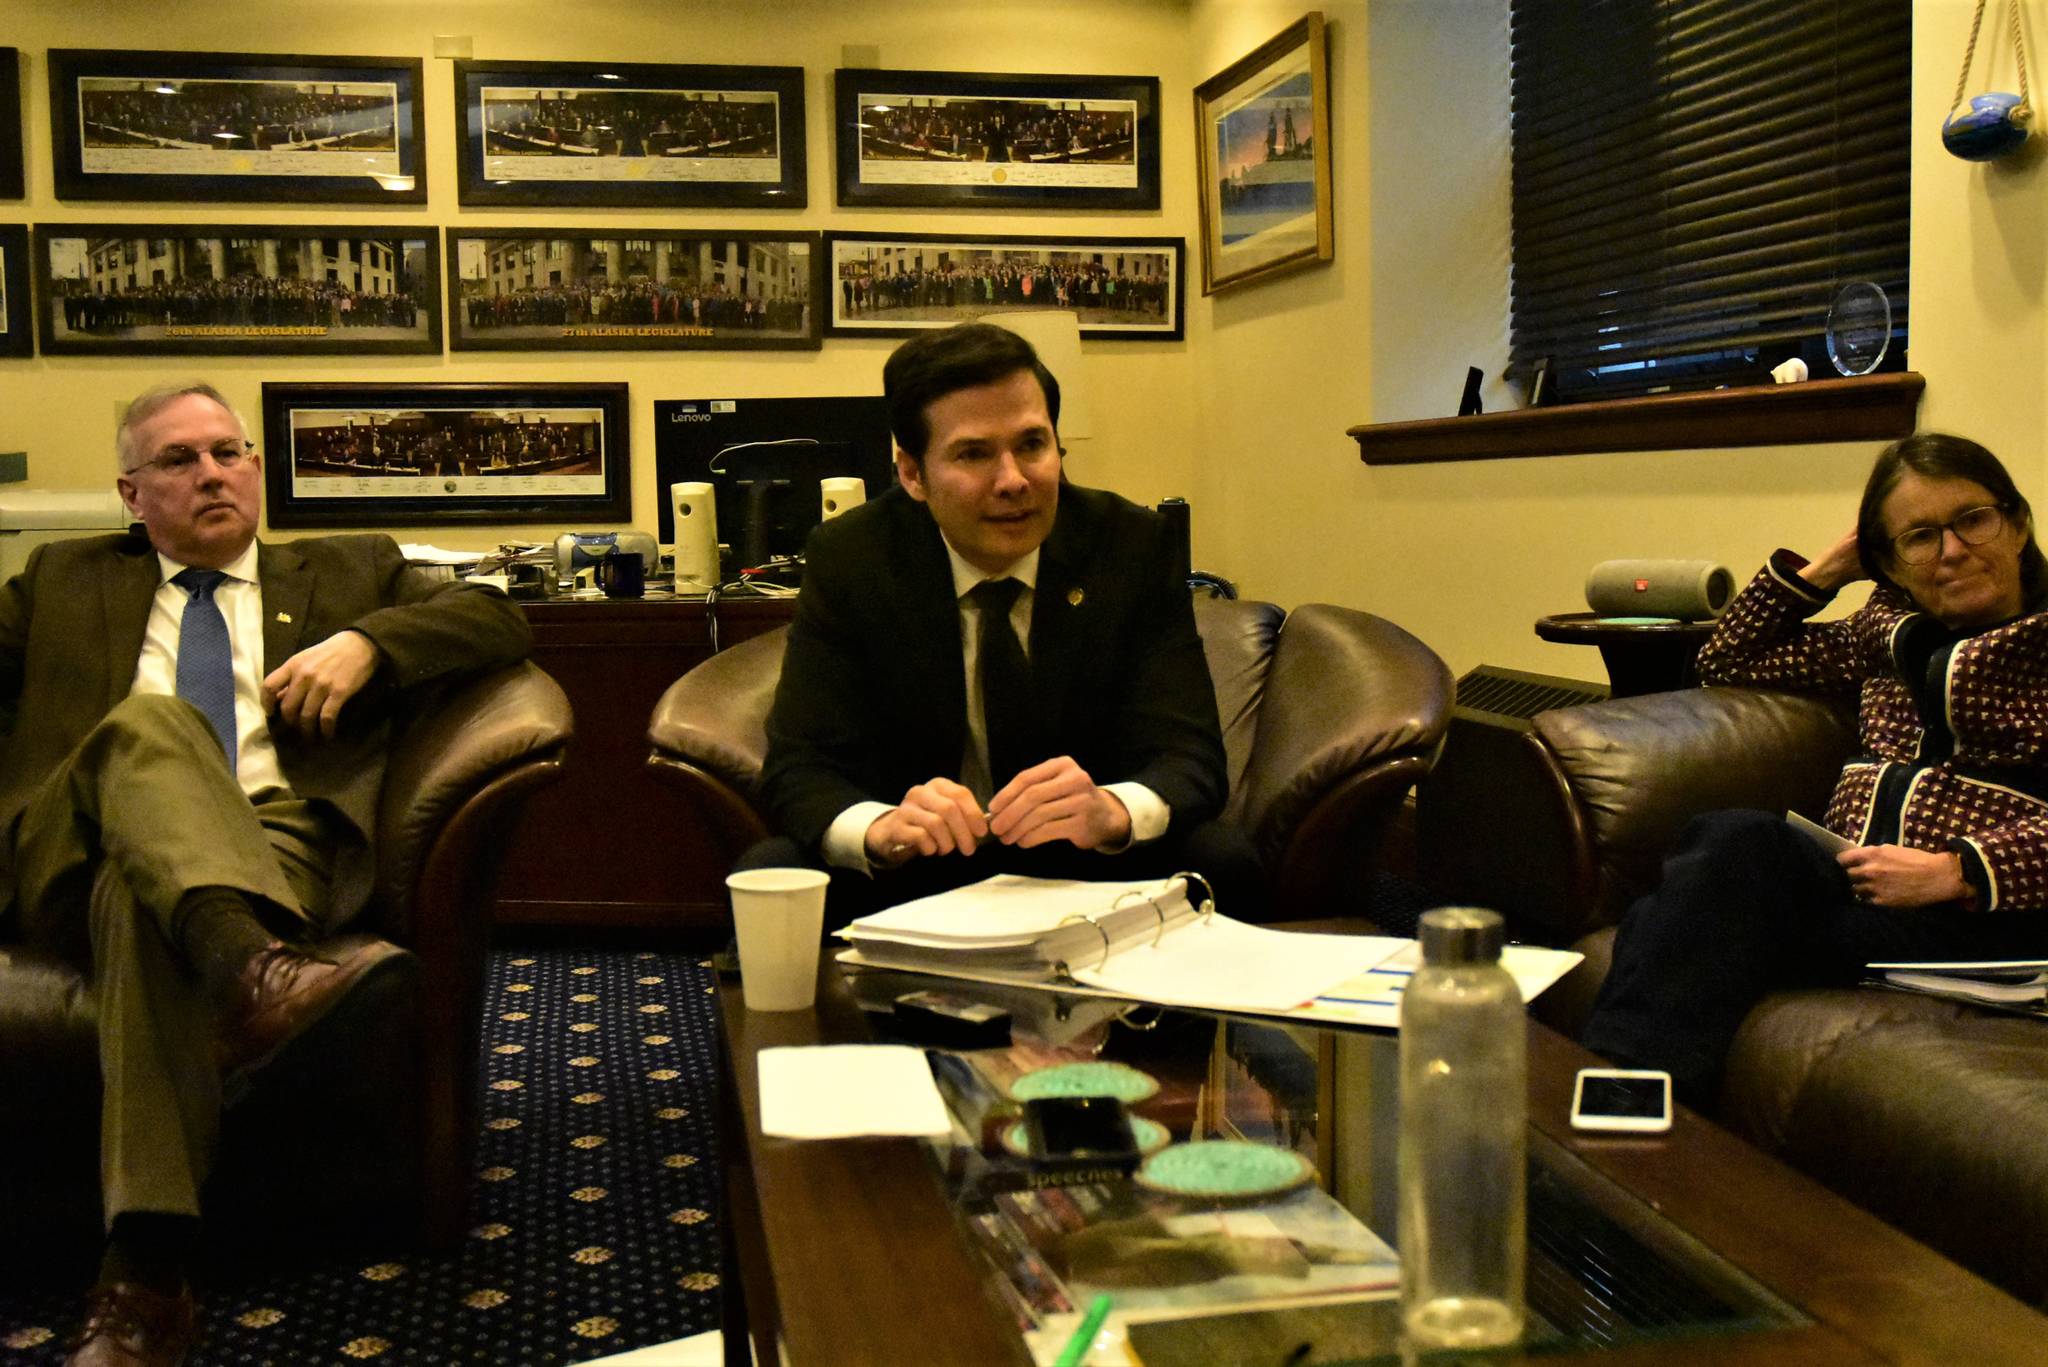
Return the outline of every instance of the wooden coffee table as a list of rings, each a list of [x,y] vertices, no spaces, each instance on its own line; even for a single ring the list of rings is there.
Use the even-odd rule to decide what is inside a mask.
[[[1663,1363],[1952,1364],[2039,1363],[2048,1349],[2048,1318],[1690,1111],[1681,1111],[1670,1135],[1648,1138],[1591,1138],[1570,1129],[1567,1112],[1574,1072],[1598,1059],[1534,1020],[1528,1024],[1530,1151],[1589,1191],[1603,1212],[1652,1247],[1724,1269],[1720,1274],[1793,1309],[1802,1322],[1530,1355],[1546,1365]],[[725,1349],[728,1363],[746,1363],[750,1333],[758,1362],[775,1362],[778,1342],[795,1364],[1026,1363],[1031,1360],[945,1192],[930,1148],[915,1139],[796,1141],[762,1137],[755,1056],[767,1047],[855,1042],[872,1038],[866,1020],[828,954],[815,1012],[749,1013],[734,980],[722,986],[723,1158],[729,1201],[725,1222]],[[1387,1047],[1355,1032],[1348,1049]]]

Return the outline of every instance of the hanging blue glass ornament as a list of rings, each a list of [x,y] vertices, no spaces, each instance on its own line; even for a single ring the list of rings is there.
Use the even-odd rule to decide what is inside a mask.
[[[1972,97],[1967,111],[1955,113],[1945,120],[1942,130],[1943,146],[1952,154],[1967,161],[1989,161],[2008,155],[2021,147],[2031,132],[2032,110],[2020,95],[2004,92],[1993,92]]]

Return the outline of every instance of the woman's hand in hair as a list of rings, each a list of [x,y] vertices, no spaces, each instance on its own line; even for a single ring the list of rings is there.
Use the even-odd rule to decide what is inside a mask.
[[[1833,545],[1807,565],[1800,573],[1807,582],[1823,592],[1833,592],[1848,584],[1867,577],[1859,557],[1857,531],[1853,526]]]

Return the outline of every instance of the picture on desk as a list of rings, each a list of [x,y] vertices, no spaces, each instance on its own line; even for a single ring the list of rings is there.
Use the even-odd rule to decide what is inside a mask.
[[[989,313],[1039,309],[1073,311],[1078,315],[1082,337],[1169,340],[1182,336],[1184,238],[1075,238],[909,234],[829,233],[832,290],[829,332],[838,335],[907,336],[919,330],[949,327]]]
[[[646,229],[495,229],[484,233],[447,229],[452,350],[737,349],[817,349],[823,329],[816,308],[822,282],[822,247],[817,233]]]
[[[277,527],[415,525],[449,521],[518,522],[624,521],[630,517],[625,384],[445,385],[265,384],[263,404],[269,522]]]
[[[39,324],[45,354],[440,354],[439,241],[430,229],[131,223],[117,224],[37,225],[37,261],[41,280]]]
[[[56,192],[62,199],[93,199],[423,203],[426,199],[419,91],[422,63],[416,59],[189,52],[54,50],[48,56]]]

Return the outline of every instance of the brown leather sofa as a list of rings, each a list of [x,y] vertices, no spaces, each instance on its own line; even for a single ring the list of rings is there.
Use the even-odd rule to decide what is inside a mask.
[[[1276,881],[1271,914],[1298,918],[1356,912],[1358,879],[1369,867],[1406,793],[1434,762],[1448,719],[1452,680],[1442,661],[1416,638],[1380,617],[1331,605],[1307,604],[1289,614],[1269,603],[1202,599],[1195,614],[1217,693],[1231,785],[1225,815],[1246,829]],[[706,827],[715,832],[728,864],[769,830],[753,804],[766,749],[764,726],[781,667],[786,629],[729,648],[686,674],[660,699],[650,725],[650,767],[674,784]]]
[[[2048,1024],[1880,988],[1787,991],[1766,999],[1747,1016],[1731,1052],[1717,1112],[1724,1124],[1894,1224],[2030,1302],[2048,1299]],[[1528,821],[1556,838],[1565,896],[1539,899],[1545,918],[1510,917],[1516,931],[1584,951],[1586,963],[1535,1003],[1538,1016],[1575,1034],[1611,961],[1612,929],[1632,902],[1656,883],[1664,854],[1693,814],[1719,808],[1795,809],[1817,820],[1856,738],[1850,721],[1816,700],[1753,689],[1715,687],[1621,699],[1539,714],[1529,737]]]
[[[419,979],[373,1037],[351,1039],[345,1057],[321,1060],[318,1076],[264,1074],[225,1114],[219,1156],[205,1197],[211,1228],[228,1231],[219,1244],[308,1246],[334,1238],[424,1234],[432,1243],[450,1243],[462,1233],[475,1131],[478,1028],[493,891],[504,837],[529,792],[557,777],[574,726],[563,690],[533,664],[520,664],[462,684],[412,720],[392,748],[379,806],[377,887],[372,903],[350,927],[351,935],[379,935],[410,949],[419,958]],[[88,979],[72,964],[9,940],[0,926],[0,1221],[10,1252],[44,1263],[96,1248],[102,1230],[97,1172],[99,1085],[93,994]]]

